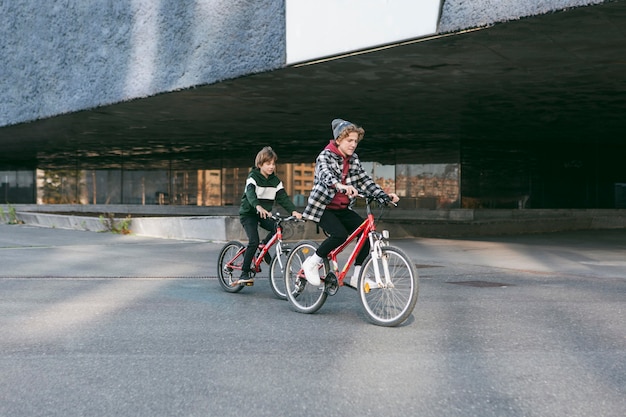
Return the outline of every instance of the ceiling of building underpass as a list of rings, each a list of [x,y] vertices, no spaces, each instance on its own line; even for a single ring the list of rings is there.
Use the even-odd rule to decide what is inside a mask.
[[[279,155],[279,162],[312,162],[331,135],[330,121],[338,116],[365,127],[367,135],[357,151],[362,159],[387,163],[456,161],[459,141],[487,146],[504,142],[565,148],[573,143],[624,143],[626,99],[626,2],[622,1],[548,14],[463,33],[429,39],[319,63],[286,68],[218,83],[18,125],[0,128],[0,167],[10,164],[17,168],[77,166],[88,168],[143,168],[178,167],[211,169],[221,166],[252,165],[256,152],[264,145],[272,145]]]

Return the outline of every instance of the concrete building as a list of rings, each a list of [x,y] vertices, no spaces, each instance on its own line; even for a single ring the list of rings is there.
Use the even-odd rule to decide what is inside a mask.
[[[0,46],[0,202],[18,204],[237,206],[248,168],[261,146],[272,145],[279,155],[280,173],[296,203],[303,204],[310,183],[314,158],[331,136],[330,121],[339,116],[363,126],[367,133],[357,152],[381,184],[401,195],[404,209],[626,209],[626,118],[626,1],[578,0],[420,0],[322,0],[308,3],[295,0],[210,0],[191,2],[56,0],[45,4],[32,0],[0,2]]]

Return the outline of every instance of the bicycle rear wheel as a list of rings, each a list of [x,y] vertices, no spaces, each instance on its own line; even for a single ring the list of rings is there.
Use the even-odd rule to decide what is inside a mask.
[[[285,282],[287,299],[292,308],[298,312],[311,314],[319,310],[324,303],[327,297],[323,281],[319,286],[314,286],[307,282],[302,271],[302,264],[307,257],[315,253],[318,245],[312,242],[299,242],[292,250],[288,256],[285,271]],[[327,269],[325,265],[320,268],[320,274],[325,277]]]
[[[381,247],[382,255],[381,259],[373,259],[371,253],[366,259],[361,270],[358,285],[358,292],[361,303],[369,319],[375,324],[389,327],[398,325],[404,322],[412,313],[418,298],[419,284],[418,275],[414,265],[410,259],[401,249],[389,246]],[[379,287],[375,279],[375,262],[378,265],[383,285]],[[385,279],[387,274],[389,280]]]
[[[223,290],[233,293],[241,291],[244,285],[235,284],[239,278],[237,276],[241,273],[243,261],[243,252],[235,259],[233,259],[244,246],[241,242],[235,241],[229,241],[221,250],[218,257],[217,270],[218,280]],[[234,273],[236,276],[232,277]]]

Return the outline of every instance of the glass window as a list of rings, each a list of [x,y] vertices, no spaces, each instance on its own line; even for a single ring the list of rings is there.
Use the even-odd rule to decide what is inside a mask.
[[[433,209],[444,208],[456,208],[460,207],[460,171],[459,164],[403,164],[397,165],[396,188],[396,192],[401,198],[401,203],[404,207],[425,208]]]

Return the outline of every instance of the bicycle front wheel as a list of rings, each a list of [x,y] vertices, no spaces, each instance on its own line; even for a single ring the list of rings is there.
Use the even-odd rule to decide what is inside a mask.
[[[389,327],[398,325],[404,322],[412,313],[418,298],[419,284],[418,275],[414,265],[410,259],[401,249],[389,246],[381,247],[382,254],[381,259],[374,259],[371,254],[366,259],[361,270],[358,285],[360,301],[369,319],[375,324]],[[377,264],[382,283],[377,283],[375,276],[375,268]]]
[[[278,251],[272,260],[269,273],[270,285],[273,292],[276,297],[283,300],[287,300],[284,271],[285,269],[288,256],[291,251],[291,246],[287,244],[281,243],[281,252],[279,255]],[[317,247],[314,242],[306,241],[308,243],[316,247]]]
[[[230,241],[220,251],[218,258],[217,268],[218,280],[223,290],[233,293],[241,291],[244,285],[235,284],[240,273],[241,273],[244,255],[244,252],[241,252],[238,257],[237,255],[244,246],[241,242],[235,241]]]
[[[299,242],[291,251],[287,259],[285,270],[285,283],[287,299],[293,309],[299,312],[311,314],[319,310],[324,303],[327,297],[325,290],[324,282],[317,286],[312,285],[306,281],[302,268],[302,264],[306,258],[314,254],[317,248],[317,244],[310,242]],[[327,269],[325,265],[320,268],[320,274],[325,277]]]
[[[270,267],[269,276],[271,289],[276,297],[283,300],[287,300],[285,285],[285,278],[283,272],[285,269],[287,258],[289,254],[289,250],[283,245],[283,250],[279,254],[277,250],[277,254],[273,257]]]

